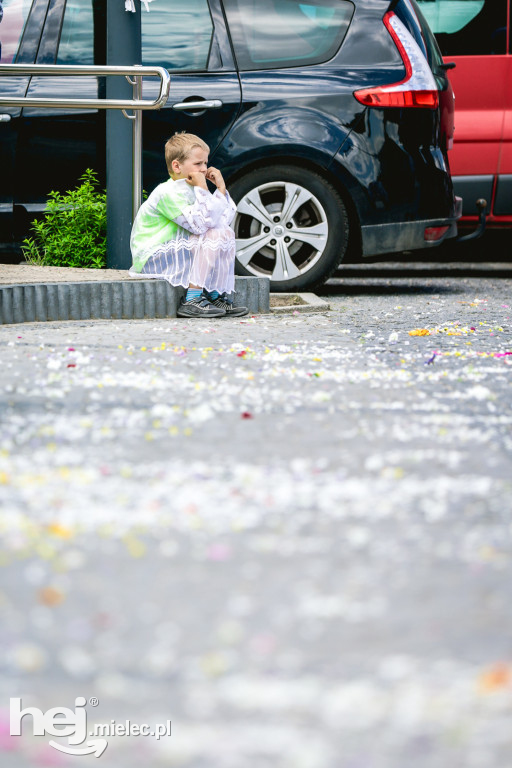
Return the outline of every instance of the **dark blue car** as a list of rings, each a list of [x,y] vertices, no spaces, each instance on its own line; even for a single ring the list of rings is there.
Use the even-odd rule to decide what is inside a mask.
[[[210,162],[222,170],[238,207],[235,223],[238,273],[270,276],[273,290],[296,290],[321,284],[347,255],[367,257],[403,249],[422,249],[455,235],[460,206],[453,194],[447,151],[453,134],[453,97],[439,49],[414,0],[165,0],[156,0],[142,13],[143,63],[166,66],[172,75],[170,99],[163,110],[144,114],[144,189],[149,190],[167,177],[162,148],[171,132],[184,130],[200,135],[211,147]],[[71,189],[86,168],[94,168],[104,180],[105,158],[105,112],[78,110],[0,108],[0,241],[19,241],[27,232],[30,220],[43,210],[48,191]],[[1,63],[105,64],[106,0],[2,0],[3,16],[0,27]],[[33,77],[10,81],[10,94],[98,97],[105,87],[97,78]],[[144,95],[150,96],[154,84],[148,83]],[[7,90],[6,78],[0,80],[0,90]]]

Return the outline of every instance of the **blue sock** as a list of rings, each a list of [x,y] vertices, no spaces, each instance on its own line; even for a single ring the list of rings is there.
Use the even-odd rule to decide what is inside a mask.
[[[215,301],[219,296],[220,295],[218,291],[210,291],[209,294],[212,300]]]
[[[187,291],[185,300],[188,301],[200,297],[202,293],[202,289],[196,289],[188,288]]]

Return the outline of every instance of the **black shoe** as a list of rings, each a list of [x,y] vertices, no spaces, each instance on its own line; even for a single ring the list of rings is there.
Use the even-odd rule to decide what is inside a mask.
[[[188,301],[183,297],[177,311],[177,317],[198,318],[212,318],[225,316],[226,312],[224,308],[215,306],[203,295],[201,295]]]
[[[216,299],[212,299],[210,294],[205,291],[205,295],[209,302],[214,306],[225,311],[226,316],[237,317],[246,315],[249,311],[247,307],[240,306],[234,307],[232,299],[229,299],[226,293],[219,295]]]

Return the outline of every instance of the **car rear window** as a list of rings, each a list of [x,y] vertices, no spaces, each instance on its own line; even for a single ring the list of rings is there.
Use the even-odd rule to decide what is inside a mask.
[[[3,64],[10,64],[14,62],[16,58],[30,8],[32,4],[32,0],[0,0],[0,62]]]
[[[507,41],[507,0],[416,0],[438,42],[444,56],[459,55],[500,55],[506,53]]]
[[[346,0],[306,0],[300,3],[296,0],[223,0],[239,68],[245,70],[270,69],[320,63],[331,59],[340,47],[350,24],[354,10],[354,4]]]

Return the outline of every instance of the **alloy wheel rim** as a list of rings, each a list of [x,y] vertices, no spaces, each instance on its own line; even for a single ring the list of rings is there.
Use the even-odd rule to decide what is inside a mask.
[[[318,199],[308,190],[299,184],[291,182],[276,181],[263,184],[251,190],[237,203],[237,212],[234,224],[238,262],[252,275],[269,277],[273,281],[291,280],[309,272],[322,256],[328,240],[328,225],[326,212]]]

